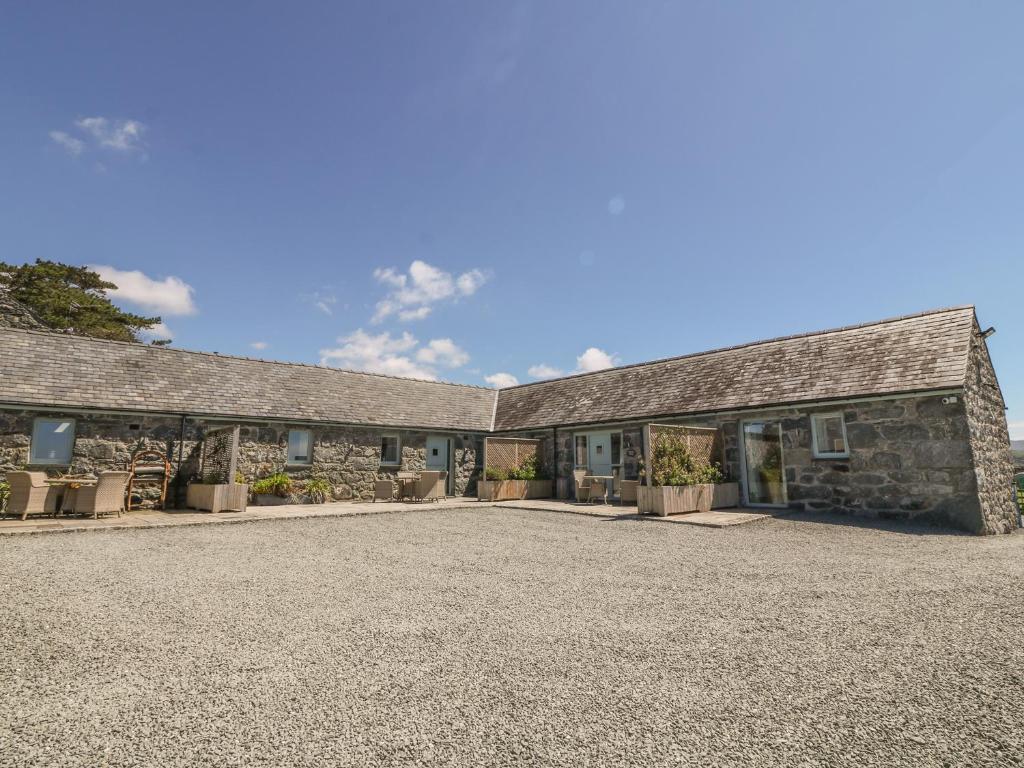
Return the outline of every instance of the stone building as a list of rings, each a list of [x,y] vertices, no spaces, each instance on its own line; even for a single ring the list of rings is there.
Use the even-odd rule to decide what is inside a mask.
[[[878,517],[925,520],[980,533],[1007,532],[1017,527],[1018,516],[1011,488],[1012,464],[1003,399],[973,307],[965,306],[556,379],[499,390],[91,339],[23,328],[0,328],[0,473],[23,467],[79,472],[124,467],[133,449],[152,446],[172,458],[179,500],[185,482],[198,474],[197,447],[207,429],[229,425],[241,426],[239,469],[248,481],[276,472],[328,479],[336,499],[368,498],[374,480],[402,469],[448,468],[450,494],[472,495],[481,472],[485,439],[490,435],[540,438],[545,465],[561,495],[571,494],[573,470],[579,467],[627,479],[637,479],[644,461],[644,425],[656,422],[719,428],[724,440],[723,470],[740,483],[744,504],[835,511]]]

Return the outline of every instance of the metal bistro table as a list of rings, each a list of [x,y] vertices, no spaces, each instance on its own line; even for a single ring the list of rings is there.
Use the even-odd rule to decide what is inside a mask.
[[[94,486],[98,482],[98,478],[78,478],[69,477],[65,478],[51,478],[46,481],[50,486],[63,486],[62,496],[57,508],[61,514],[73,510],[76,493],[79,488],[85,486]]]

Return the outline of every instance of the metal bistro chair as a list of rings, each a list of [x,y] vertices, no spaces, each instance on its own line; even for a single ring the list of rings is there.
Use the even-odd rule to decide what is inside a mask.
[[[607,481],[603,479],[592,478],[590,484],[589,499],[591,503],[597,503],[598,500],[605,504],[607,503],[608,488],[607,487]]]
[[[60,494],[60,488],[49,485],[46,481],[47,475],[43,472],[16,471],[7,473],[7,481],[10,487],[10,493],[6,507],[5,514],[15,516],[20,515],[21,519],[25,520],[29,514],[56,514],[58,501]]]

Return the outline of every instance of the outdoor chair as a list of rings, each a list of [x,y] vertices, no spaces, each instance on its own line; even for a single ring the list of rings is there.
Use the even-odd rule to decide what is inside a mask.
[[[374,484],[374,494],[373,501],[375,502],[379,500],[384,501],[393,501],[395,493],[395,483],[391,480],[376,480]]]
[[[587,473],[587,469],[574,469],[575,495],[577,501],[582,502],[589,501],[590,495],[590,487],[583,481]]]
[[[76,491],[71,512],[78,514],[91,514],[95,520],[101,514],[115,513],[120,517],[125,508],[125,496],[127,486],[131,473],[122,471],[100,472],[97,484],[90,486],[83,486]]]
[[[633,505],[637,504],[638,498],[638,493],[639,481],[635,480],[623,480],[621,484],[620,503],[625,504]]]
[[[43,472],[16,471],[7,473],[7,481],[10,487],[10,492],[6,507],[5,514],[15,516],[20,515],[21,519],[25,520],[29,514],[56,514],[60,489],[46,483],[47,475]]]
[[[607,503],[607,495],[608,493],[606,481],[602,479],[591,479],[589,490],[589,501],[596,504],[599,499],[603,503]]]
[[[445,489],[447,475],[447,471],[426,471],[421,473],[415,487],[415,498],[422,500],[426,500],[430,499],[437,500],[444,498],[446,494]]]

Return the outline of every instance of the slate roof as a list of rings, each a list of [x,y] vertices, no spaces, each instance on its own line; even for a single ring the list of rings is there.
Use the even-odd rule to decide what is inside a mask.
[[[383,376],[308,365],[284,363],[94,339],[58,333],[0,327],[0,403],[214,416],[465,431],[500,431],[590,424],[963,387],[975,311],[968,305],[862,325],[771,340],[508,388],[503,390]]]
[[[505,430],[619,421],[766,406],[963,387],[975,313],[970,305],[850,327],[776,339],[500,390],[494,430]]]
[[[306,365],[274,362],[81,337],[59,333],[0,328],[0,402],[132,411],[355,424],[476,431],[490,429],[496,392],[487,388],[399,378]]]

